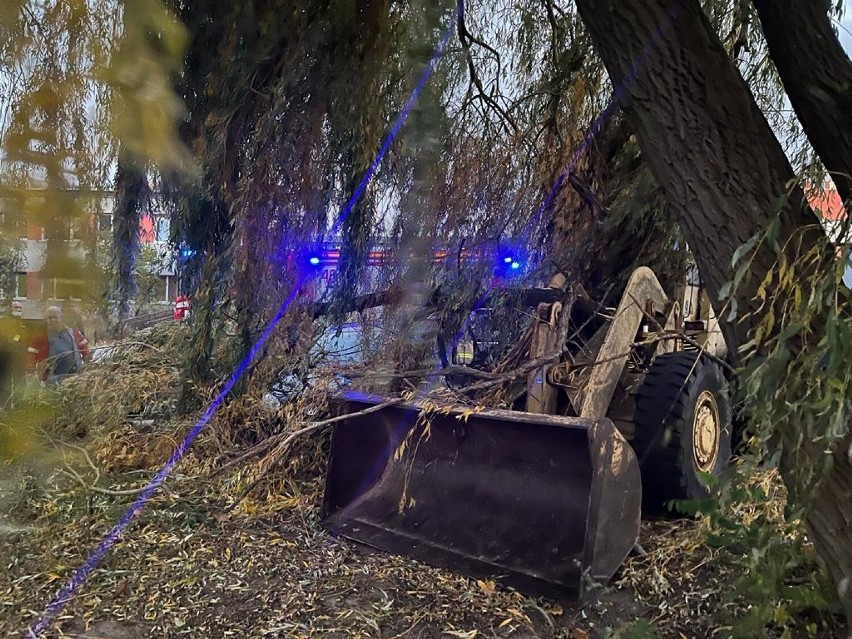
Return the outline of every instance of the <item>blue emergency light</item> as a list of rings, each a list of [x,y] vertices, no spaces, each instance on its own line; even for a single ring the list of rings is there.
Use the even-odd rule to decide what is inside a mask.
[[[185,243],[181,242],[178,248],[178,256],[181,261],[187,261],[196,255],[196,251]]]
[[[495,266],[495,274],[497,278],[505,279],[517,277],[522,274],[524,267],[523,251],[518,248],[504,247],[503,251],[499,251],[497,262]]]

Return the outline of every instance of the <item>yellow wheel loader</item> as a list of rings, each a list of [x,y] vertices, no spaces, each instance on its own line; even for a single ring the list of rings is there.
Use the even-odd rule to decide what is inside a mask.
[[[721,473],[731,455],[731,409],[725,376],[718,359],[725,351],[707,300],[697,286],[686,286],[673,301],[667,297],[652,270],[642,267],[632,273],[617,309],[600,310],[585,304],[554,301],[537,304],[530,350],[531,361],[553,361],[530,373],[518,402],[524,410],[478,410],[465,406],[437,406],[433,403],[389,404],[385,398],[350,393],[337,399],[339,412],[350,417],[336,424],[332,435],[322,514],[325,526],[333,534],[468,575],[495,578],[526,593],[569,602],[582,598],[586,584],[609,581],[638,540],[643,498],[647,508],[658,507],[668,500],[705,498],[709,493],[701,476]],[[564,278],[555,278],[550,288],[558,292],[564,287]]]

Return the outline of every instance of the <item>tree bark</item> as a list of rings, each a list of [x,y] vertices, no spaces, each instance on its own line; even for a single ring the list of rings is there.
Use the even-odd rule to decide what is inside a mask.
[[[804,226],[817,224],[799,189],[794,189],[786,200],[782,198],[795,174],[746,84],[734,66],[696,0],[577,0],[578,10],[608,70],[618,98],[636,132],[644,156],[676,214],[717,313],[725,320],[719,297],[721,287],[733,277],[731,262],[736,249],[768,226],[776,209],[779,213],[779,240],[782,244]],[[836,454],[837,463],[819,488],[805,519],[817,551],[826,564],[848,617],[852,620],[852,591],[848,583],[852,570],[852,537],[848,513],[852,511],[848,489],[850,435]],[[762,243],[755,250],[751,277],[736,293],[742,310],[755,311],[753,297],[760,280],[775,264],[776,254]],[[760,317],[755,315],[745,318],[741,309],[738,321],[722,323],[730,351],[745,343]],[[829,249],[825,235],[816,230],[802,235],[804,248]],[[799,448],[799,463],[816,463],[819,446]],[[796,478],[788,457],[780,469],[789,487]]]
[[[116,200],[113,224],[113,248],[111,260],[115,275],[114,286],[118,295],[118,327],[128,316],[130,307],[137,293],[134,265],[140,251],[139,228],[141,214],[146,209],[149,196],[149,190],[146,172],[135,160],[120,152],[115,182]]]
[[[647,162],[675,213],[707,286],[717,315],[723,311],[718,292],[732,277],[731,260],[736,249],[767,226],[794,173],[778,141],[696,0],[654,0],[637,4],[619,0],[579,0],[578,9],[594,39],[616,89],[616,95],[631,122]],[[780,212],[780,239],[781,243],[802,226],[818,222],[797,188]],[[754,273],[767,273],[777,259],[770,247],[761,246],[754,259]],[[727,324],[723,329],[730,345],[745,344],[749,323]],[[739,296],[741,304],[747,306],[760,280],[747,283]],[[809,242],[824,241],[813,234]]]
[[[852,63],[840,43],[832,27],[829,15],[830,0],[754,0],[771,56],[795,111],[810,141],[826,168],[831,174],[844,201],[852,201]]]

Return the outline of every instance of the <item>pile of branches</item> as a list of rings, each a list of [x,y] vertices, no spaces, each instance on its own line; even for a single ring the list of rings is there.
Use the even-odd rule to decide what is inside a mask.
[[[146,422],[171,418],[175,412],[182,372],[180,355],[185,349],[188,335],[187,326],[175,323],[165,323],[135,333],[131,338],[95,349],[95,361],[88,364],[80,374],[67,378],[58,388],[59,403],[53,428],[57,433],[84,437],[90,434],[108,433],[131,421]]]

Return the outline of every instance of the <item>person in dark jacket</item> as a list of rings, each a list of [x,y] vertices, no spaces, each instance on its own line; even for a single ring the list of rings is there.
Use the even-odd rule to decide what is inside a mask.
[[[63,323],[61,309],[56,306],[50,306],[46,312],[46,331],[35,339],[28,350],[32,356],[40,379],[49,385],[56,385],[68,376],[81,371],[85,362],[89,357],[90,353],[87,339],[78,329],[69,327]]]

